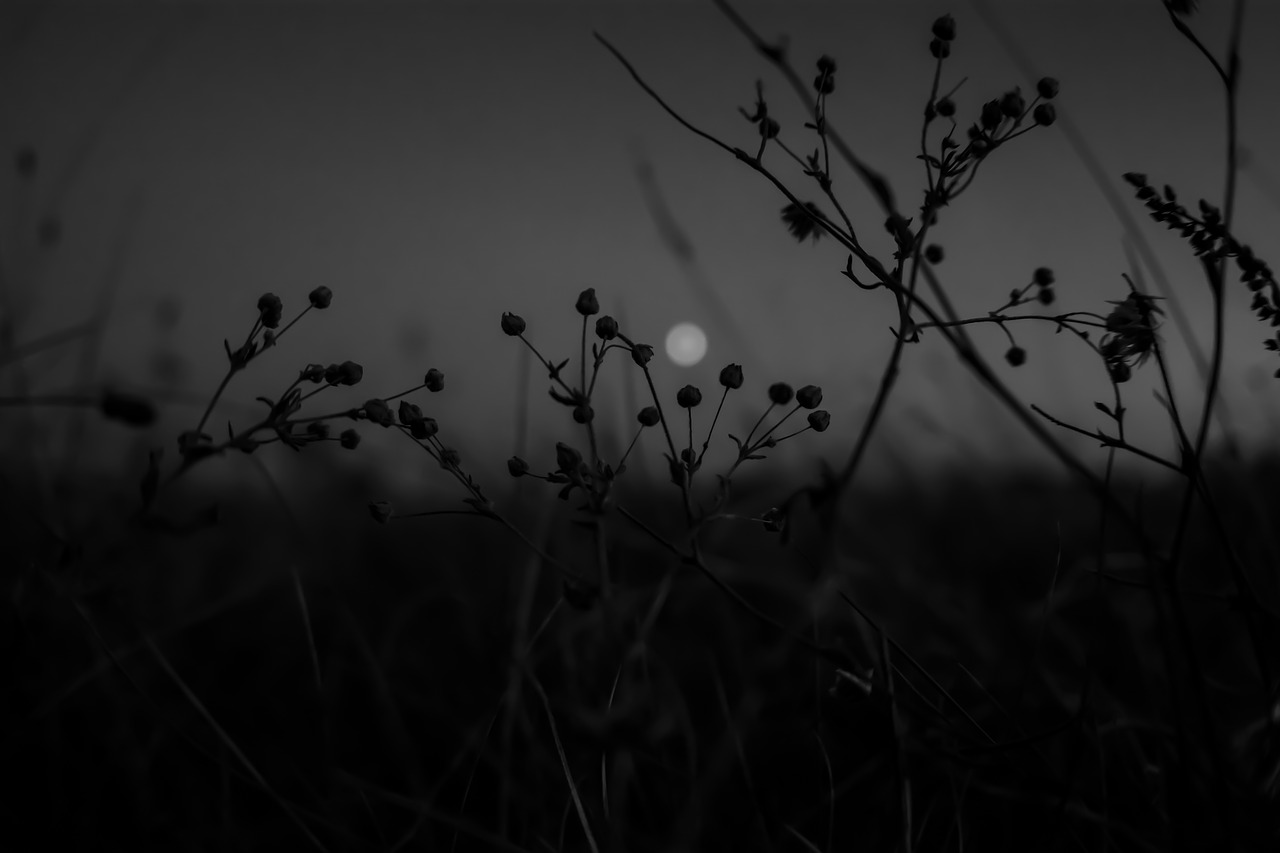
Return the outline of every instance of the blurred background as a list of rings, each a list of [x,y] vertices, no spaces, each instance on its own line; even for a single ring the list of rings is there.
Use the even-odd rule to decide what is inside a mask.
[[[503,460],[518,449],[550,468],[553,442],[577,427],[545,395],[546,379],[498,328],[501,311],[522,314],[541,352],[557,360],[577,356],[576,294],[590,286],[631,337],[659,346],[672,325],[690,320],[707,330],[709,354],[693,368],[660,358],[655,377],[670,399],[686,381],[710,389],[725,362],[742,363],[748,383],[725,412],[730,429],[754,422],[770,382],[822,385],[834,428],[805,438],[788,458],[847,455],[891,345],[896,313],[887,294],[858,292],[839,274],[846,257],[828,242],[797,244],[778,218],[784,199],[759,176],[674,123],[592,36],[605,35],[689,122],[754,151],[755,131],[737,111],[752,104],[757,77],[792,146],[809,151],[802,105],[716,8],[691,2],[6,4],[0,15],[0,151],[10,158],[27,145],[39,154],[33,177],[0,174],[0,242],[5,310],[14,344],[102,321],[23,362],[27,389],[50,394],[108,383],[165,399],[165,417],[144,441],[113,425],[102,426],[81,460],[140,471],[146,449],[193,425],[226,366],[220,341],[246,335],[261,292],[279,293],[290,318],[317,284],[333,288],[333,308],[310,316],[232,385],[212,423],[247,417],[257,395],[276,396],[305,363],[356,360],[366,367],[363,385],[325,403],[338,409],[415,386],[430,366],[446,373],[446,392],[419,400],[482,480],[503,476]],[[963,315],[984,315],[1043,265],[1056,271],[1057,309],[1107,312],[1137,251],[1072,142],[1080,139],[1142,232],[1206,346],[1209,306],[1202,277],[1186,246],[1148,221],[1118,176],[1134,170],[1175,186],[1185,201],[1222,198],[1224,141],[1222,88],[1202,58],[1174,31],[1160,2],[750,3],[741,10],[767,39],[784,35],[803,75],[824,52],[840,63],[830,118],[866,160],[888,177],[905,212],[919,205],[924,177],[915,153],[933,66],[927,47],[933,18],[953,12],[959,32],[941,87],[956,86],[961,127],[973,122],[983,101],[1049,74],[1062,80],[1058,122],[1000,150],[933,233],[947,254],[938,271]],[[867,474],[872,477],[958,466],[1039,465],[1047,459],[933,335],[911,348]],[[1275,114],[1280,6],[1251,3],[1245,25],[1238,235],[1274,264],[1280,256],[1280,122]],[[1002,362],[1008,343],[996,327],[975,327],[974,337],[1023,399],[1090,428],[1101,423],[1091,403],[1110,398],[1102,368],[1078,341],[1027,325],[1013,327],[1030,359],[1017,370]],[[1242,286],[1232,290],[1225,392],[1232,424],[1255,450],[1275,435],[1275,370]],[[1146,369],[1128,387],[1134,437],[1156,451],[1171,448],[1167,419],[1151,395],[1154,370]],[[881,214],[852,174],[837,170],[834,183],[868,246],[885,258],[890,250]],[[634,425],[635,376],[622,358],[605,366],[597,409],[604,423]],[[25,420],[35,457],[62,455],[71,440],[51,415],[7,412],[6,421]],[[1183,403],[1201,399],[1188,349],[1171,323],[1165,331]],[[1230,4],[1208,1],[1191,21],[1210,49],[1224,49]],[[417,481],[400,445],[364,426],[368,456]],[[773,163],[802,196],[817,195],[779,156]],[[526,430],[520,387],[530,389]]]

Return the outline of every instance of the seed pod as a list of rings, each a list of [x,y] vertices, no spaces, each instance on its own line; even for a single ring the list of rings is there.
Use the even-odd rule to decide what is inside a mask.
[[[681,408],[690,409],[699,405],[702,399],[701,391],[693,385],[686,385],[677,392],[677,402]]]
[[[768,395],[771,402],[776,405],[785,405],[791,402],[794,395],[793,389],[786,383],[781,382],[771,385],[768,391]]]
[[[526,322],[519,316],[509,312],[503,312],[501,320],[501,325],[503,332],[509,336],[519,336],[526,330]]]

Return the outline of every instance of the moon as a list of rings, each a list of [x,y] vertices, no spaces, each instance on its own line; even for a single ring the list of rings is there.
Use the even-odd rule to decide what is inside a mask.
[[[698,364],[707,353],[707,337],[703,330],[694,323],[682,322],[672,327],[666,336],[665,347],[666,353],[672,362],[679,366],[688,367]]]

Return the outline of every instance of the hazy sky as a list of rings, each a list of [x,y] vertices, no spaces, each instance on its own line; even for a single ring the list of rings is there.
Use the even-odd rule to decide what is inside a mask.
[[[711,389],[723,363],[742,362],[749,392],[730,402],[729,423],[753,420],[770,381],[821,384],[838,427],[851,428],[868,405],[896,318],[890,298],[855,290],[838,273],[845,256],[828,243],[797,245],[777,218],[784,199],[766,182],[665,116],[591,36],[605,34],[688,120],[736,145],[754,147],[754,129],[740,117],[761,77],[786,139],[807,151],[802,108],[710,2],[673,3],[171,4],[8,7],[0,16],[0,151],[34,144],[42,159],[34,183],[0,175],[0,249],[23,340],[89,318],[105,283],[117,283],[112,326],[95,363],[99,378],[144,388],[162,387],[180,356],[186,390],[206,397],[224,368],[221,339],[244,337],[262,291],[278,292],[289,316],[320,283],[336,292],[330,311],[310,317],[230,390],[231,402],[276,393],[305,362],[361,361],[366,381],[335,406],[403,390],[434,365],[447,375],[447,393],[425,401],[452,442],[496,472],[514,447],[519,344],[498,330],[502,310],[523,314],[540,349],[558,359],[577,355],[576,294],[590,285],[631,336],[658,345],[671,325],[688,319],[706,326],[712,350],[699,367],[656,370],[669,398],[687,381]],[[944,88],[968,78],[956,97],[966,125],[984,101],[1048,73],[1062,80],[1059,113],[1073,121],[1113,180],[1133,169],[1175,185],[1186,200],[1221,197],[1223,136],[1221,91],[1209,68],[1173,30],[1158,0],[1117,3],[990,3],[991,10],[1035,68],[1024,75],[971,3],[773,3],[741,7],[764,35],[789,34],[791,54],[806,75],[824,51],[841,64],[830,116],[864,158],[888,175],[904,209],[920,203],[919,118],[932,76],[928,25],[939,13],[955,13],[960,37],[944,70]],[[936,238],[948,252],[940,271],[962,314],[985,314],[1042,264],[1056,270],[1060,308],[1100,311],[1124,294],[1122,229],[1059,127],[1031,132],[987,162],[973,190],[944,213]],[[910,350],[882,448],[913,460],[1010,458],[1022,446],[1019,431],[934,338]],[[1276,117],[1280,4],[1251,3],[1247,19],[1240,141],[1251,156],[1239,193],[1239,234],[1280,266],[1280,121]],[[1025,399],[1093,426],[1092,402],[1109,394],[1099,366],[1067,335],[1021,331],[1030,362],[1016,371],[999,360],[1008,343],[994,326],[973,333]],[[1275,426],[1277,384],[1241,287],[1233,297],[1227,392],[1237,421],[1255,436]],[[1207,320],[1203,284],[1183,245],[1138,216],[1203,335]],[[836,186],[870,248],[887,250],[881,215],[851,174],[836,172]],[[1144,374],[1129,386],[1130,404],[1152,447],[1167,447],[1167,431]],[[38,387],[59,391],[72,379],[78,351],[70,347],[30,363]],[[544,436],[564,437],[573,426],[534,377],[532,418]],[[1208,0],[1191,23],[1216,50],[1223,46],[1230,4]],[[688,242],[692,263],[673,254],[654,217],[659,207]],[[63,241],[52,251],[36,247],[38,221],[53,214],[63,223]],[[852,437],[836,426],[806,444],[844,455]],[[199,408],[174,406],[165,437],[195,422]],[[804,197],[817,195],[795,170],[773,161]],[[622,359],[600,381],[622,394]]]

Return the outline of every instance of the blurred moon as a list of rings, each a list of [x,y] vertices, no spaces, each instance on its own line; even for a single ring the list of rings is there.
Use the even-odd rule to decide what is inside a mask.
[[[665,345],[666,353],[674,364],[684,367],[693,366],[700,362],[707,352],[707,336],[700,327],[692,323],[684,322],[673,326],[666,337]]]

